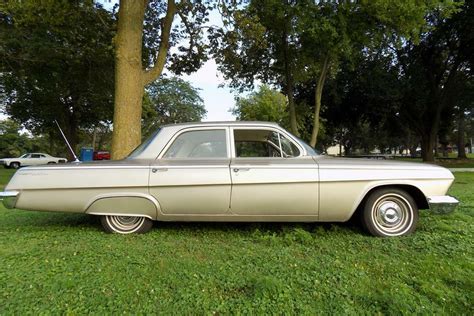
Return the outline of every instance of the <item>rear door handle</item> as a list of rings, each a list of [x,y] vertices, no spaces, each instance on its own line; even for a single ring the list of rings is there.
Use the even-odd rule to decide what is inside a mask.
[[[237,173],[237,172],[241,171],[240,172],[248,171],[251,169],[249,168],[233,168],[233,171]]]

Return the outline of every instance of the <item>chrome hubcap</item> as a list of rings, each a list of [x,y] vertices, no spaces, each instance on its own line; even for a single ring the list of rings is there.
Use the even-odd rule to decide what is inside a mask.
[[[401,235],[407,231],[411,226],[413,222],[413,211],[408,201],[404,198],[396,194],[388,194],[379,198],[374,204],[372,211],[372,216],[376,228],[385,234],[393,236]]]
[[[379,209],[379,221],[384,223],[386,225],[392,226],[398,224],[402,218],[403,216],[402,211],[400,206],[395,203],[390,201],[387,201],[380,204]]]
[[[107,221],[114,231],[121,233],[132,233],[139,229],[145,220],[145,218],[143,217],[125,216],[107,216]]]

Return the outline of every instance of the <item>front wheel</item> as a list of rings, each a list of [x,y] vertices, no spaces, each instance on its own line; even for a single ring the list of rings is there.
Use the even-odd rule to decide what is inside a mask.
[[[374,191],[367,199],[363,209],[362,220],[363,225],[370,234],[381,237],[406,236],[415,230],[418,219],[418,208],[412,197],[406,192],[402,190],[393,188],[387,188]]]
[[[10,168],[16,169],[20,168],[20,163],[18,162],[13,162],[11,163],[10,164]]]
[[[109,233],[129,234],[134,233],[142,234],[148,232],[152,227],[153,222],[149,219],[145,217],[131,216],[106,216],[101,216],[101,223],[105,231]]]

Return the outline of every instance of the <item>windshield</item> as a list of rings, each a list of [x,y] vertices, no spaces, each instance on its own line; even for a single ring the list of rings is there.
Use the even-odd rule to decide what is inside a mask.
[[[320,152],[315,149],[308,144],[300,138],[293,135],[292,136],[294,137],[303,145],[309,156],[316,156],[321,155]]]
[[[161,130],[161,128],[159,128],[153,133],[144,141],[130,153],[127,159],[131,159],[136,157],[142,153],[149,145],[153,140],[159,133]]]

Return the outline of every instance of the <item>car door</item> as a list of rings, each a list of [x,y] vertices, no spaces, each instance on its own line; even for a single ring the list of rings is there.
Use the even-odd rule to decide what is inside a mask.
[[[40,165],[45,164],[45,160],[42,156],[44,155],[38,154],[33,153],[30,157],[29,165]]]
[[[38,164],[48,164],[50,162],[54,162],[54,159],[49,159],[46,155],[42,154],[40,154],[40,156],[38,160]]]
[[[34,154],[27,154],[26,156],[21,159],[21,165],[23,166],[27,166],[34,165],[36,158],[34,158]]]
[[[303,215],[318,216],[319,192],[318,166],[310,156],[302,156],[303,150],[289,135],[278,130],[270,128],[252,128],[234,127],[231,131],[232,148],[231,175],[232,182],[231,209],[232,214],[243,215],[272,216],[298,216]]]
[[[163,215],[223,215],[229,212],[231,185],[229,166],[230,162],[229,129],[225,127],[207,127],[205,128],[191,128],[180,131],[173,137],[155,162],[151,165],[149,181],[149,191],[159,202]]]

